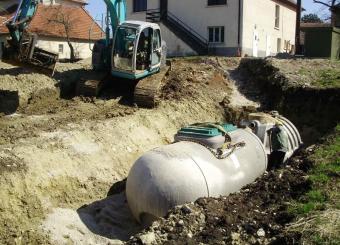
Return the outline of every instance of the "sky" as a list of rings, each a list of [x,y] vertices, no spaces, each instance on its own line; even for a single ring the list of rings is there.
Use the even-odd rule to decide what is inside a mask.
[[[303,7],[306,11],[302,14],[314,13],[318,14],[322,19],[326,19],[329,14],[329,12],[327,8],[319,4],[317,4],[313,3],[313,0],[302,0]],[[105,5],[104,0],[90,0],[88,1],[89,3],[87,7],[86,7],[89,11],[93,17],[100,21],[102,14],[105,13]]]

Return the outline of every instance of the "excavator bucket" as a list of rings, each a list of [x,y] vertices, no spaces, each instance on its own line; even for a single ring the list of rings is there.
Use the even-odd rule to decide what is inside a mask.
[[[38,70],[52,76],[54,75],[55,67],[58,60],[58,54],[51,52],[47,51],[36,46],[37,38],[37,34],[32,34],[28,32],[24,32],[20,42],[19,46],[13,45],[10,39],[5,48],[3,58],[4,60],[12,63],[16,63],[23,64],[34,67],[40,69]]]

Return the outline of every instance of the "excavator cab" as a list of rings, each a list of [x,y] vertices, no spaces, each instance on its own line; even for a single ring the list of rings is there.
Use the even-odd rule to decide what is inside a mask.
[[[112,58],[112,75],[116,77],[128,78],[133,80],[142,78],[160,71],[161,62],[165,55],[163,51],[161,34],[159,25],[152,23],[137,21],[127,21],[118,26],[113,39]]]

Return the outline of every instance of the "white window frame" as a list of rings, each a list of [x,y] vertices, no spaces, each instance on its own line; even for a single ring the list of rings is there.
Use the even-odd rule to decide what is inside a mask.
[[[275,8],[275,20],[274,27],[275,29],[279,29],[280,27],[280,14],[281,10],[280,5],[277,5],[276,3]]]
[[[221,44],[225,43],[225,26],[209,26],[208,29],[208,42],[211,44]],[[210,41],[210,29],[213,29],[213,41]],[[219,31],[219,40],[216,40],[216,32],[217,28]],[[222,31],[223,29],[223,33]]]
[[[59,44],[58,47],[58,52],[59,54],[63,54],[64,52],[64,44]]]

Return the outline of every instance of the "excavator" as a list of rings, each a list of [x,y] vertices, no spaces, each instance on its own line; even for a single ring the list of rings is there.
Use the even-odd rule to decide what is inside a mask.
[[[58,60],[58,54],[44,50],[36,46],[37,41],[38,39],[37,35],[28,31],[28,26],[36,12],[38,4],[38,1],[34,0],[21,0],[16,11],[14,16],[6,23],[11,38],[7,42],[5,45],[3,55],[3,60],[11,62],[23,64],[30,65],[41,68],[43,71],[47,71],[51,75],[53,75],[57,60]]]
[[[162,38],[160,28],[158,24],[141,21],[126,21],[126,0],[104,0],[107,7],[107,21],[105,39],[99,40],[94,44],[92,55],[92,62],[93,72],[91,76],[85,75],[88,79],[80,79],[76,89],[78,95],[87,96],[98,96],[104,80],[108,80],[99,74],[110,74],[110,82],[118,79],[125,80],[132,80],[138,82],[134,91],[134,102],[141,107],[155,107],[158,102],[158,96],[164,80],[164,78],[170,69],[170,65],[166,65],[166,45]],[[53,72],[57,61],[57,55],[36,47],[37,35],[28,32],[27,28],[37,9],[38,1],[34,0],[21,0],[15,15],[11,21],[7,24],[11,38],[8,43],[8,47],[5,52],[7,57],[26,63],[47,69]]]
[[[158,104],[158,97],[165,77],[170,69],[170,65],[166,63],[166,44],[162,39],[160,28],[158,24],[141,21],[126,21],[126,0],[104,0],[107,7],[108,17],[106,27],[106,38],[98,41],[94,44],[92,58],[92,64],[94,71],[110,71],[111,77],[120,79],[124,81],[124,79],[138,81],[134,91],[134,102],[139,106],[153,108]],[[77,91],[78,95],[93,96],[97,96],[103,83],[103,79],[89,79],[80,81]]]

